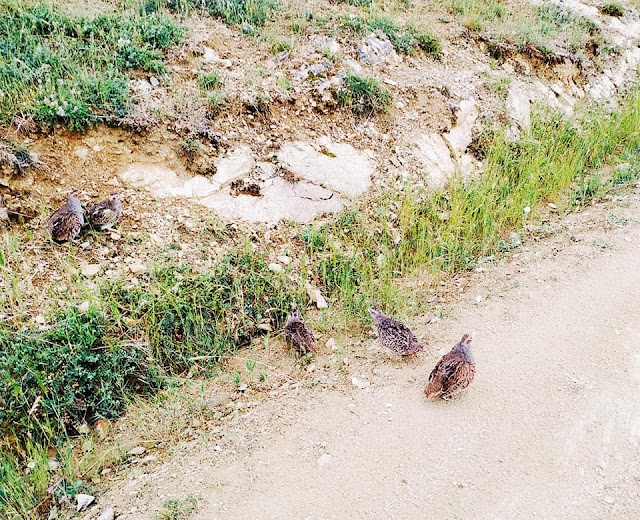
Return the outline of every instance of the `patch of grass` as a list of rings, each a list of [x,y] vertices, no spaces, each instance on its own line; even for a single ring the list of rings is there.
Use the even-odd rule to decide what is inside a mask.
[[[211,272],[200,273],[185,265],[161,265],[152,274],[147,286],[126,288],[120,283],[111,283],[104,286],[102,297],[108,303],[111,313],[119,324],[124,322],[135,323],[130,329],[131,334],[143,336],[148,341],[152,359],[171,373],[181,373],[189,369],[195,357],[204,356],[213,365],[240,347],[249,343],[253,337],[264,333],[264,325],[269,324],[274,330],[281,326],[293,303],[302,304],[302,294],[299,288],[290,284],[285,274],[270,271],[265,257],[253,251],[250,245],[246,245],[221,257]]]
[[[403,27],[399,26],[392,20],[388,18],[373,18],[369,19],[352,16],[343,18],[342,26],[351,31],[362,35],[374,31],[379,31],[387,36],[396,51],[405,54],[413,54],[420,49],[428,54],[436,56],[440,54],[442,47],[440,40],[434,35],[418,29],[413,26],[409,25]]]
[[[156,517],[156,520],[187,520],[197,511],[199,498],[195,496],[191,495],[186,498],[181,500],[177,499],[166,500],[163,504],[163,507]]]
[[[82,130],[100,121],[108,122],[123,116],[127,111],[129,100],[127,90],[128,71],[139,69],[157,73],[164,71],[163,52],[181,41],[184,30],[169,18],[158,14],[142,16],[117,12],[100,14],[93,17],[83,17],[68,15],[47,3],[25,0],[1,0],[0,5],[0,123],[7,124],[17,115],[31,117],[43,124],[63,123],[73,130]]]
[[[17,173],[22,173],[31,167],[36,166],[42,166],[42,164],[34,154],[30,153],[28,147],[19,144],[7,139],[0,140],[0,167],[5,166]]]
[[[356,115],[369,115],[380,112],[386,112],[391,104],[391,96],[389,92],[382,88],[377,80],[373,78],[361,76],[353,73],[347,73],[340,88],[337,93],[337,99],[340,106],[348,108]]]
[[[285,52],[291,51],[293,48],[293,44],[290,39],[284,40],[286,39],[277,39],[271,43],[271,50],[272,54],[276,55]]]
[[[600,11],[604,14],[615,17],[620,17],[624,16],[625,10],[624,6],[617,2],[608,2],[600,7]]]
[[[218,73],[214,72],[210,72],[202,74],[198,77],[198,84],[200,88],[203,92],[209,92],[214,90],[220,87],[221,81]]]
[[[90,309],[85,315],[73,308],[57,318],[55,326],[43,332],[31,330],[17,331],[2,327],[0,333],[0,439],[12,438],[19,445],[34,441],[55,443],[69,433],[74,433],[84,422],[91,423],[99,418],[112,419],[120,414],[130,395],[152,393],[160,387],[159,373],[151,366],[146,352],[137,347],[122,347],[116,342],[107,341],[107,318],[95,309]]]
[[[218,18],[230,25],[234,25],[241,26],[245,32],[253,32],[255,28],[262,27],[269,18],[277,6],[276,0],[166,0],[166,5],[171,11],[187,15],[192,9],[203,11],[214,17]]]

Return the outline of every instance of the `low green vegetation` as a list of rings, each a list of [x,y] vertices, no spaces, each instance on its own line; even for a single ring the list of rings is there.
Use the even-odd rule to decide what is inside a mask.
[[[565,6],[548,3],[543,3],[532,8],[528,4],[508,3],[501,0],[453,0],[448,3],[449,11],[456,16],[460,16],[466,27],[475,32],[486,32],[500,40],[512,42],[523,49],[528,46],[533,46],[544,54],[550,55],[561,51],[573,53],[579,59],[596,56],[604,56],[614,51],[613,47],[605,40],[597,26],[590,20],[573,12]]]
[[[160,14],[141,15],[122,12],[103,13],[90,18],[70,15],[47,3],[25,0],[0,0],[0,124],[7,124],[16,116],[33,118],[40,124],[63,123],[73,130],[82,130],[98,122],[110,122],[126,115],[129,102],[127,87],[128,73],[136,69],[157,73],[164,72],[163,52],[181,41],[184,31],[177,23]]]
[[[203,11],[213,17],[219,18],[227,24],[240,26],[246,32],[254,32],[256,28],[263,26],[276,8],[277,4],[276,0],[165,0],[166,7],[172,11],[179,14],[186,15],[195,10]]]
[[[198,505],[198,498],[194,496],[189,496],[183,500],[173,499],[165,501],[162,509],[156,517],[156,520],[187,520],[196,512]]]
[[[347,73],[343,81],[343,84],[337,92],[337,100],[339,105],[350,109],[354,114],[368,116],[374,113],[387,111],[391,103],[391,97],[390,93],[380,86],[380,83],[376,79],[362,76],[352,73]]]
[[[403,54],[413,54],[419,50],[432,55],[436,56],[440,54],[442,47],[440,40],[434,35],[424,31],[420,30],[413,26],[409,25],[402,27],[398,25],[392,20],[388,18],[381,18],[377,17],[365,18],[354,16],[343,17],[342,25],[345,29],[358,34],[363,35],[370,32],[379,31],[388,37],[395,50]]]
[[[601,6],[600,11],[607,15],[617,17],[621,17],[624,15],[625,11],[624,7],[620,3],[616,2],[608,2]]]

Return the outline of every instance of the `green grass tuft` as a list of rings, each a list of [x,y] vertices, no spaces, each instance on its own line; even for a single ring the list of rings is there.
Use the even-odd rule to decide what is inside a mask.
[[[337,99],[340,106],[346,107],[353,111],[355,115],[364,115],[368,116],[374,113],[381,112],[386,112],[391,104],[391,96],[389,92],[382,88],[377,80],[373,78],[360,76],[353,73],[349,73],[345,76],[343,86],[337,91]]]
[[[624,6],[617,2],[608,2],[601,6],[600,9],[601,12],[609,16],[620,17],[624,16],[625,10]]]
[[[186,498],[181,500],[177,499],[171,499],[164,502],[163,507],[156,517],[156,520],[188,520],[196,511],[198,507],[198,497],[191,495]]]
[[[203,11],[214,17],[219,18],[227,24],[240,26],[247,32],[253,32],[255,28],[263,26],[276,8],[277,4],[276,0],[166,0],[166,6],[171,10],[185,15],[194,9]]]

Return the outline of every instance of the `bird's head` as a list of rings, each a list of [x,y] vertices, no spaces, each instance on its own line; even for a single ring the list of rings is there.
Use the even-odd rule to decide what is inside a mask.
[[[121,201],[122,199],[122,197],[120,193],[114,193],[109,196],[108,200],[111,202]]]
[[[368,308],[368,312],[373,316],[375,317],[375,316],[380,314],[380,310],[376,307],[374,306],[372,306]]]
[[[460,341],[460,344],[465,345],[470,345],[472,341],[474,333],[465,333]]]

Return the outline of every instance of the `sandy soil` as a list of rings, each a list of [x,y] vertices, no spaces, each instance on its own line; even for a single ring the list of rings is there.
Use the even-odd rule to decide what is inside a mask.
[[[640,191],[547,223],[537,232],[552,231],[549,237],[526,242],[519,250],[473,274],[470,285],[442,320],[416,332],[428,342],[427,352],[413,364],[368,354],[350,361],[348,378],[357,377],[363,389],[350,384],[334,389],[304,387],[273,393],[270,399],[241,412],[223,428],[215,440],[126,479],[99,500],[101,505],[114,505],[121,518],[153,518],[164,500],[195,494],[202,498],[196,518],[327,519],[350,518],[640,518],[637,508],[640,498],[640,404],[637,399],[640,384],[640,279],[637,274],[640,249]],[[437,358],[468,330],[475,331],[477,378],[462,397],[448,402],[426,402],[421,390]]]

